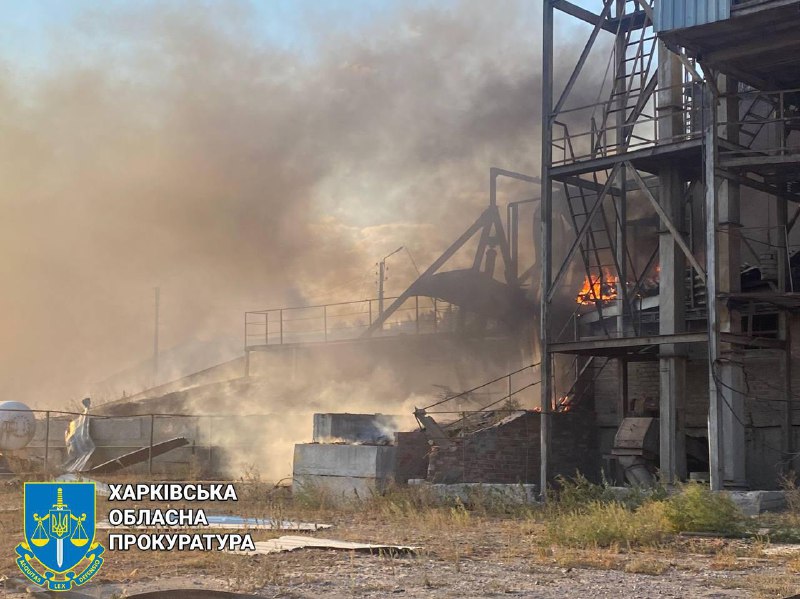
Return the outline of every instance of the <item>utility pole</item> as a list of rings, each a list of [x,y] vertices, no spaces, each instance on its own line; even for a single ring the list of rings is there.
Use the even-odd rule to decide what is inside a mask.
[[[383,315],[384,309],[384,285],[386,269],[386,260],[390,257],[404,249],[404,245],[384,257],[379,263],[378,297],[378,316]]]
[[[157,384],[159,369],[159,333],[160,299],[160,287],[154,287],[154,326],[153,349],[153,378],[152,387]]]
[[[383,314],[384,310],[384,292],[385,270],[385,259],[382,259],[379,264],[378,296],[378,312],[379,316]]]

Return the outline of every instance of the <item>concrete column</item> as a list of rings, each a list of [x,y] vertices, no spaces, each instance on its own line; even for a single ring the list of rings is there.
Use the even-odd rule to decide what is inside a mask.
[[[746,488],[745,457],[745,384],[743,366],[744,356],[740,346],[724,343],[719,343],[719,363],[714,367],[718,378],[718,391],[722,397],[721,411],[723,430],[722,437],[724,486],[732,488]],[[718,216],[717,233],[717,253],[718,294],[741,292],[740,185],[724,177],[720,182],[717,197]],[[735,96],[738,84],[735,80],[722,76],[718,82],[719,89],[727,91],[726,99],[719,104],[718,119],[720,123],[738,120],[738,102]],[[741,313],[730,308],[724,300],[717,303],[719,331],[737,334],[742,334]],[[738,129],[730,126],[721,129],[720,135],[735,143],[738,139]]]
[[[686,388],[686,358],[679,345],[661,345],[659,359],[660,381],[659,387],[660,441],[660,468],[662,479],[666,484],[672,484],[686,477],[685,432],[684,419]],[[685,277],[686,263],[685,257],[666,226],[662,221],[659,232],[659,257],[660,275],[659,298],[659,334],[676,334],[684,331],[686,291]],[[658,74],[660,91],[658,95],[658,137],[667,143],[683,131],[682,93],[679,86],[682,82],[680,61],[660,43],[658,50],[659,65]],[[659,202],[678,230],[685,235],[684,182],[675,166],[666,163],[659,173],[660,190]]]
[[[792,456],[794,448],[792,423],[793,413],[793,407],[791,357],[791,341],[790,318],[787,311],[781,311],[779,315],[778,330],[778,336],[786,345],[785,351],[781,351],[779,359],[784,391],[782,407],[781,430],[781,447],[784,461],[783,466],[784,473],[788,473],[792,468]],[[788,223],[788,200],[784,197],[776,197],[777,219],[776,244],[778,248],[777,257],[778,291],[783,292],[788,291],[789,263],[786,228]]]
[[[685,431],[684,420],[686,389],[686,359],[683,348],[677,345],[667,344],[661,346],[659,359],[660,381],[659,393],[660,401],[660,468],[663,481],[669,485],[686,478]],[[659,290],[659,333],[665,335],[685,332],[686,264],[685,257],[669,231],[662,223],[659,238],[660,285]],[[660,194],[659,201],[677,228],[683,233],[684,214],[683,183],[675,168],[667,166],[660,173]]]

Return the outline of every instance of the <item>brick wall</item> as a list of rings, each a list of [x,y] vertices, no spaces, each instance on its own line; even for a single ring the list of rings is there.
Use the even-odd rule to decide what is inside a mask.
[[[454,440],[449,449],[434,448],[430,453],[428,479],[433,482],[537,483],[539,479],[539,438],[540,414],[527,411],[509,417],[498,423],[481,431]],[[596,479],[599,472],[599,457],[594,414],[585,412],[554,414],[552,420],[551,473],[573,476],[578,469],[589,477]]]
[[[428,470],[428,455],[431,449],[424,431],[412,431],[410,432],[399,432],[395,433],[396,456],[395,473],[394,477],[396,482],[400,484],[406,484],[409,479],[426,479]]]
[[[747,479],[751,488],[776,488],[781,466],[781,423],[783,416],[784,399],[782,389],[783,377],[777,352],[746,351],[744,362],[745,382],[743,390],[750,396],[745,399],[745,414],[747,453]],[[687,361],[686,383],[687,389],[685,420],[687,434],[694,436],[706,436],[709,400],[708,381],[708,367],[703,357]],[[612,361],[597,378],[594,385],[594,402],[599,424],[610,431],[617,416],[618,373],[616,363]],[[629,363],[628,380],[629,400],[650,397],[657,401],[659,397],[659,362],[654,362]],[[800,374],[800,319],[796,319],[793,328],[792,372]],[[614,436],[601,432],[600,452],[608,453]],[[800,410],[795,409],[793,413],[794,439],[800,439]],[[800,459],[795,458],[794,468],[800,468]],[[794,380],[794,388],[800,387],[800,380]]]

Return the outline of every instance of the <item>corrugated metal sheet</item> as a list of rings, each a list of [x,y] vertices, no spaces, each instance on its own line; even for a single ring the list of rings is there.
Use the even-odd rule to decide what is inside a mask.
[[[661,32],[701,25],[730,18],[731,0],[655,0],[654,12],[655,30]]]

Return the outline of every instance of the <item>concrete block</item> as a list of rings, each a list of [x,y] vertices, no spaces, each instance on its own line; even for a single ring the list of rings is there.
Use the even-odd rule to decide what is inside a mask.
[[[300,487],[307,486],[321,487],[338,495],[352,496],[356,493],[363,497],[373,491],[381,491],[393,480],[396,452],[396,447],[390,446],[332,444],[295,444],[293,472],[293,483]]]
[[[754,516],[765,511],[773,511],[782,509],[786,507],[786,500],[784,491],[732,491],[728,493],[730,497],[742,511],[746,516]]]
[[[369,498],[373,493],[380,492],[386,487],[387,482],[374,478],[342,477],[307,475],[295,475],[293,479],[293,491],[297,492],[306,489],[322,489],[334,498],[344,499]]]
[[[357,443],[391,443],[393,433],[399,430],[396,424],[398,418],[390,415],[376,414],[322,413],[315,413],[313,417],[313,430],[312,441],[318,443],[342,442]]]
[[[392,476],[394,471],[395,447],[389,446],[334,444],[296,444],[294,455],[294,474],[387,478]]]

